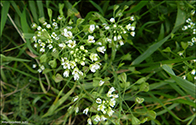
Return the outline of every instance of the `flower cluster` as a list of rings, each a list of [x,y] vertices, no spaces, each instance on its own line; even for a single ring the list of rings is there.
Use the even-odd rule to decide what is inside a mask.
[[[114,107],[116,104],[116,98],[118,98],[118,94],[112,94],[115,90],[114,86],[113,88],[112,86],[107,93],[107,95],[106,93],[107,99],[103,99],[99,98],[96,99],[97,108],[96,109],[98,113],[87,120],[88,124],[92,124],[92,121],[97,124],[99,122],[108,120],[106,119],[113,116],[114,110],[111,108],[115,108]],[[87,107],[87,108],[83,110],[83,113],[87,115],[88,111],[89,111],[89,107]]]

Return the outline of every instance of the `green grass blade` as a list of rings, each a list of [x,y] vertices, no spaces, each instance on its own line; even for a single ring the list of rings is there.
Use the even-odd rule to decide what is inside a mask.
[[[21,14],[22,14],[20,10],[14,1],[10,1],[10,2],[12,5],[14,9],[19,16],[21,16]]]
[[[166,107],[170,110],[171,110],[177,106],[179,105],[179,103],[175,103],[173,104],[168,107]],[[157,115],[158,116],[163,114],[167,112],[169,110],[165,109],[163,110],[158,112]]]
[[[104,16],[104,13],[101,7],[96,3],[91,0],[89,2],[97,9],[98,9],[102,16],[103,14]]]
[[[132,9],[128,11],[125,11],[124,14],[136,12],[138,11],[146,5],[149,1],[150,0],[144,0],[146,1],[141,1]]]
[[[196,85],[186,80],[182,79],[182,78],[175,75],[173,71],[169,66],[165,64],[165,65],[162,66],[163,69],[170,75],[172,79],[174,79],[179,86],[185,91],[193,97],[196,98],[196,94],[195,91]]]
[[[30,10],[33,16],[35,22],[38,24],[38,17],[37,14],[38,16],[37,12],[36,7],[37,9],[35,2],[36,1],[29,1],[29,4]]]
[[[39,18],[44,17],[45,17],[44,12],[43,4],[42,1],[38,0],[36,1],[37,3],[39,14]]]
[[[7,19],[7,15],[9,10],[10,2],[8,1],[3,1],[3,3],[2,1],[3,5],[1,13],[1,22],[0,26],[1,24],[0,32],[0,36],[2,36],[2,33]],[[1,5],[2,5],[2,4],[1,3]]]
[[[28,23],[27,24],[26,13],[26,8],[24,8],[24,9],[20,18],[21,18],[21,24],[22,30],[24,33],[28,33],[29,28],[30,30]]]
[[[55,101],[49,109],[47,113],[42,116],[42,118],[53,115],[53,114],[58,107],[64,102],[65,102],[70,95],[74,92],[76,85],[73,87],[72,88],[69,92],[68,92],[56,102],[56,99]]]
[[[142,54],[133,61],[131,65],[134,65],[139,64],[145,60],[147,58],[153,53],[161,46],[170,38],[171,34],[178,30],[179,29],[179,25],[180,26],[184,23],[186,15],[185,12],[180,9],[180,7],[178,7],[178,10],[176,20],[175,25],[171,33],[163,39],[156,43],[152,45]]]
[[[0,54],[1,59],[4,63],[4,61],[9,62],[13,61],[26,62],[30,62],[30,60],[17,58],[16,57],[6,56],[2,55],[4,54]]]

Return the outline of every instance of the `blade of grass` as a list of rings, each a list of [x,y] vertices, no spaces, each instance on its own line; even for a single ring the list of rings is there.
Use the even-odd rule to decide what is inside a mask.
[[[103,14],[104,16],[104,13],[101,7],[96,3],[91,0],[89,2],[97,9],[98,9],[102,16]]]
[[[166,64],[161,67],[169,74],[171,78],[175,80],[178,85],[185,91],[193,97],[196,98],[196,92],[195,94],[196,89],[195,91],[196,85],[186,80],[181,78],[181,77],[176,76],[172,69],[167,65]]]
[[[45,17],[44,12],[43,4],[42,1],[38,0],[36,1],[37,3],[37,5],[39,13],[39,18],[44,17]]]
[[[21,16],[21,14],[22,14],[20,10],[14,1],[10,1],[10,2],[12,5],[14,9],[19,16]]]
[[[176,32],[179,28],[179,26],[180,26],[185,22],[186,14],[185,12],[180,9],[180,7],[178,7],[177,15],[175,25],[171,33],[163,39],[156,43],[152,45],[142,54],[133,61],[131,65],[134,65],[139,64],[145,60],[147,58],[153,53],[161,46],[170,38],[172,33]]]
[[[146,5],[149,1],[150,0],[144,0],[146,1],[141,1],[132,9],[124,12],[124,14],[136,12],[138,11]]]
[[[1,2],[2,9],[1,14],[1,22],[0,26],[1,24],[0,32],[0,36],[2,36],[2,33],[7,19],[7,15],[9,10],[10,2],[8,1],[5,1]]]
[[[38,16],[37,12],[36,8],[37,9],[35,2],[36,1],[29,1],[29,4],[30,10],[33,16],[35,22],[38,24],[38,17],[37,14]]]

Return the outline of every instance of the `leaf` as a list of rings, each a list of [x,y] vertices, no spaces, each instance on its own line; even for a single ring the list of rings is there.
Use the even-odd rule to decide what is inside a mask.
[[[97,9],[98,9],[102,16],[103,14],[104,16],[104,13],[101,7],[96,3],[91,0],[89,2]]]
[[[134,116],[132,116],[131,123],[132,121],[132,125],[139,125],[140,121],[139,119]]]
[[[0,54],[1,61],[4,62],[18,61],[21,62],[30,62],[30,60],[18,58],[9,56],[6,56],[2,54]]]
[[[7,19],[7,15],[9,10],[10,2],[8,1],[3,1],[2,4],[3,2],[3,6],[1,12],[1,30],[0,28],[1,32],[0,30],[0,36],[2,36],[2,33]]]
[[[52,76],[52,77],[56,83],[60,82],[64,79],[63,78],[59,73],[57,74],[55,75],[57,76]]]
[[[164,52],[171,52],[171,51],[170,47],[165,48],[167,49],[161,50]]]
[[[44,12],[43,4],[42,1],[38,0],[36,1],[37,3],[39,14],[39,18],[44,17],[45,17]]]
[[[58,98],[56,98],[56,99],[52,105],[47,112],[47,113],[42,116],[42,118],[49,116],[54,115],[55,110],[60,106],[64,103],[62,102],[65,102],[69,96],[73,93],[76,86],[75,84],[69,92],[68,92],[58,100]]]
[[[176,76],[172,69],[167,65],[166,64],[161,67],[170,75],[172,79],[174,79],[179,86],[185,91],[193,97],[196,98],[196,94],[195,91],[196,85],[188,81],[183,79],[180,77]]]
[[[61,16],[64,16],[63,10],[64,6],[64,4],[59,3],[59,12]]]
[[[164,25],[162,24],[161,23],[161,27],[158,39],[156,40],[158,41],[162,40],[164,37]]]
[[[118,75],[118,78],[121,82],[126,83],[127,79],[127,77],[126,73],[121,73],[123,74]]]
[[[29,1],[29,7],[32,14],[35,22],[38,23],[38,17],[37,14],[38,16],[37,12],[37,8],[35,2],[36,1]]]
[[[43,70],[42,74],[45,74],[52,71],[52,69],[47,69],[47,68]]]
[[[52,19],[52,11],[49,7],[47,10],[48,10],[48,15],[51,23]]]
[[[36,34],[33,33],[23,33],[23,37],[27,39],[33,38],[32,37]]]
[[[181,42],[181,45],[184,50],[186,50],[188,48],[189,44],[186,42]]]
[[[128,53],[127,54],[122,56],[121,59],[124,60],[131,60],[132,58],[131,59],[131,55],[132,54]]]
[[[40,56],[40,63],[43,63],[47,61],[47,54],[44,54]]]
[[[146,1],[141,1],[132,9],[128,11],[125,11],[124,14],[136,12],[138,11],[146,5],[149,1],[150,0],[144,0]]]
[[[52,59],[54,60],[49,61],[49,64],[52,68],[56,68],[57,64],[56,59]]]

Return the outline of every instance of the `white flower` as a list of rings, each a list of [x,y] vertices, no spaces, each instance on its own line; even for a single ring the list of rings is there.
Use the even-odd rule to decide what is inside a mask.
[[[108,119],[103,115],[101,115],[101,121],[104,121]]]
[[[106,52],[105,46],[101,46],[103,47],[99,47],[98,46],[97,51],[103,53],[104,55],[105,50]]]
[[[120,35],[118,35],[118,40],[122,39],[122,36]]]
[[[89,110],[89,108],[87,108],[83,110],[83,114],[86,114],[86,116]]]
[[[55,37],[55,40],[59,40],[59,37]]]
[[[32,66],[33,68],[37,68],[35,67],[38,65],[34,64]]]
[[[125,44],[124,43],[121,39],[119,42],[121,46]]]
[[[104,83],[104,81],[100,80],[99,85],[100,86],[102,86]]]
[[[114,98],[118,98],[118,94],[113,94],[112,97]]]
[[[53,43],[52,39],[47,39],[47,43]]]
[[[49,44],[47,47],[50,49],[54,48],[53,47],[52,44]]]
[[[196,29],[193,29],[193,34],[196,34]]]
[[[41,46],[44,48],[46,44],[42,42],[40,45]]]
[[[98,45],[102,45],[102,43],[100,42],[95,43]]]
[[[47,22],[44,22],[43,25],[46,26],[47,24]]]
[[[60,20],[64,17],[59,15],[57,18],[59,20]]]
[[[94,120],[95,122],[99,122],[101,120],[99,115],[96,115]]]
[[[42,64],[40,67],[41,70],[44,70],[45,68]]]
[[[117,37],[115,35],[113,39],[115,40],[113,41],[117,41]]]
[[[68,38],[72,38],[73,36],[71,31],[66,31],[68,32],[64,32],[64,36]]]
[[[50,29],[48,28],[51,28],[51,25],[49,24],[47,24],[46,27],[46,28]]]
[[[194,80],[196,80],[196,76],[195,75]]]
[[[63,76],[65,77],[69,77],[69,70],[68,69],[64,71]]]
[[[108,26],[106,26],[105,29],[107,30],[111,27]]]
[[[54,22],[51,24],[55,27],[57,27],[57,23],[55,22]]]
[[[39,31],[38,30],[37,36],[40,37],[41,36],[41,32]]]
[[[36,70],[40,73],[43,71],[40,69]]]
[[[94,36],[89,35],[88,38],[88,42],[90,43],[94,43],[94,41],[95,43]]]
[[[58,45],[60,46],[59,47],[63,48],[63,49],[67,46],[63,43],[62,43]]]
[[[92,25],[90,25],[89,30],[90,34],[91,32],[92,34],[95,29],[95,25],[93,23]]]
[[[86,62],[82,61],[79,63],[83,66],[86,64],[84,63]]]
[[[55,32],[52,32],[51,37],[55,38],[57,35]]]
[[[115,23],[113,26],[114,28],[117,27]]]
[[[34,29],[38,26],[37,25],[36,23],[33,23],[31,27]]]
[[[134,16],[131,16],[130,19],[132,21],[134,21]]]
[[[100,106],[99,104],[97,110],[100,111],[102,111],[105,115],[106,111],[105,108],[106,108],[104,104],[100,104]]]
[[[56,52],[56,48],[53,48],[52,52]]]
[[[192,75],[195,75],[196,71],[194,68],[191,72]]]
[[[37,48],[38,44],[36,43],[35,42],[34,47]]]
[[[38,30],[40,31],[42,28],[41,26],[38,26],[37,29]]]
[[[183,31],[188,29],[187,25],[186,27],[185,25],[182,29]]]
[[[131,28],[131,24],[127,24],[129,25],[126,25],[126,29],[129,31]]]
[[[99,29],[99,27],[100,26],[96,25],[96,28]]]
[[[191,15],[194,15],[195,14],[195,10],[191,10]]]
[[[79,112],[79,108],[77,106],[75,109],[76,114],[77,113]]]
[[[68,60],[62,63],[64,69],[70,69],[70,64]]]
[[[41,48],[40,51],[41,52],[45,52],[45,48]]]
[[[97,61],[98,59],[98,55],[95,53],[91,53],[90,58],[92,61]]]
[[[116,98],[112,98],[111,100],[110,98],[109,105],[112,107],[114,107],[116,102],[115,99]]]
[[[135,32],[131,32],[130,34],[134,37],[135,36]]]
[[[33,38],[34,42],[37,42],[37,40],[36,36],[31,37]]]
[[[111,87],[108,92],[109,93],[111,93],[115,91],[115,88],[113,87]]]
[[[190,23],[192,21],[189,17],[186,21],[186,23]]]
[[[88,124],[91,125],[92,125],[92,122],[90,118],[88,118],[87,121]]]
[[[84,50],[84,46],[80,46],[80,49],[83,50]]]
[[[74,99],[73,100],[74,102],[78,100],[78,98],[80,97],[76,96],[72,98]]]
[[[111,18],[110,21],[110,22],[114,23],[115,22],[115,18]]]
[[[196,41],[196,37],[194,37],[191,39],[194,44]]]
[[[70,61],[70,65],[72,69],[73,69],[76,65],[75,61]],[[76,68],[75,71],[78,71]]]
[[[91,72],[96,72],[96,70],[100,68],[100,63],[94,63],[96,64],[91,64],[90,67]]]
[[[112,39],[108,38],[105,39],[110,43],[111,43]]]
[[[77,41],[73,40],[74,41],[70,40],[69,39],[68,44],[69,42],[68,47],[73,48],[76,46],[76,42]]]
[[[113,116],[112,115],[114,112],[111,108],[110,106],[107,111],[107,113],[109,116]]]
[[[102,100],[99,98],[97,98],[96,101],[96,103],[101,104]]]

